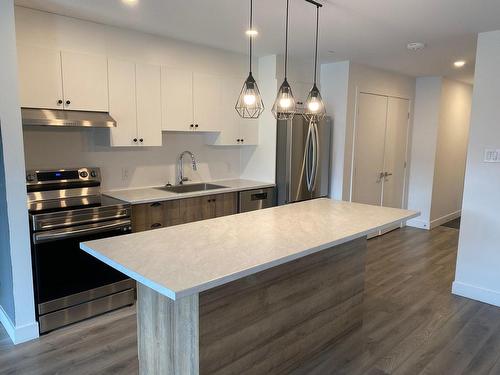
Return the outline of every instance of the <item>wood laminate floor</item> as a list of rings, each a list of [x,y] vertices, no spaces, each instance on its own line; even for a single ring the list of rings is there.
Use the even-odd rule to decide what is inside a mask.
[[[343,338],[299,369],[293,374],[365,374],[372,375],[395,374],[432,374],[447,375],[470,374],[500,375],[500,309],[486,304],[451,295],[450,290],[453,278],[458,237],[458,231],[443,226],[430,231],[407,228],[391,232],[381,237],[369,240],[368,245],[364,323],[363,327]],[[134,374],[138,373],[135,309],[127,308],[49,334],[35,341],[15,346],[0,331],[0,370],[0,374]]]

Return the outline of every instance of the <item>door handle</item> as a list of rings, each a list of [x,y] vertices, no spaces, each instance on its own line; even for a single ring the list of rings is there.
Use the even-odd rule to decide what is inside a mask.
[[[381,182],[381,180],[385,177],[385,173],[384,172],[380,172],[377,179],[377,183]]]
[[[394,174],[386,172],[384,173],[384,177],[392,176]]]

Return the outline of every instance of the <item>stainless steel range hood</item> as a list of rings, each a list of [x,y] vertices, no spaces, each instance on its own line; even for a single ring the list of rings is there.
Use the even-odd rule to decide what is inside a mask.
[[[108,113],[104,112],[76,111],[73,110],[69,111],[65,110],[47,109],[21,108],[22,118],[22,124],[25,126],[51,126],[74,127],[94,127],[107,128],[116,127],[116,122]]]

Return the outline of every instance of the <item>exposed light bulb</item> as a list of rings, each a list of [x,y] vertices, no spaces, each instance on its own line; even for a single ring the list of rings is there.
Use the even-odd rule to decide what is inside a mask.
[[[247,29],[249,30],[245,30],[247,31],[245,32],[247,36],[253,37],[258,35],[258,31],[255,29]]]
[[[133,6],[137,5],[138,1],[139,0],[122,0],[122,3],[129,6]]]
[[[320,108],[320,104],[316,97],[315,99],[314,96],[308,104],[308,109],[312,112],[317,112]]]
[[[284,97],[279,100],[280,107],[281,107],[285,109],[289,108],[292,104],[292,100],[288,97]]]
[[[460,68],[464,66],[465,66],[466,62],[463,60],[458,60],[460,61],[455,61],[454,64],[455,67]]]
[[[256,101],[256,97],[254,93],[249,93],[244,95],[244,103],[247,105],[254,105]]]

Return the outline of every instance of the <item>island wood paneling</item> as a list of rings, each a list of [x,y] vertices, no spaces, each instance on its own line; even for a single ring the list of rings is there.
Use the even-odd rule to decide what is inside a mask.
[[[139,374],[144,375],[162,374],[167,375],[199,375],[198,340],[198,294],[193,295],[174,301],[139,283],[138,282],[137,321],[138,340]]]
[[[316,354],[362,324],[366,239],[362,238],[244,278],[202,293],[199,295],[200,374],[286,374],[300,366]]]

